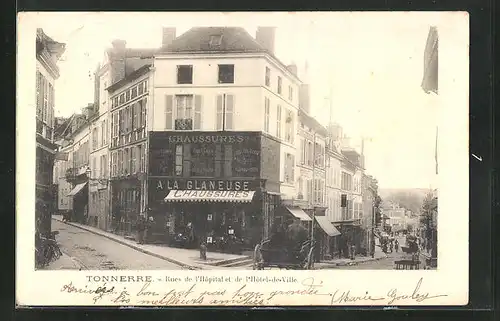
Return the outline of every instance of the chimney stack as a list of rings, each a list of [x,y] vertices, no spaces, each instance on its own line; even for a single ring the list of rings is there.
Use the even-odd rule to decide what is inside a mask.
[[[117,39],[112,41],[112,47],[110,60],[111,68],[111,76],[112,84],[114,84],[124,78],[125,78],[125,71],[126,49],[126,41],[124,40]]]
[[[256,37],[256,41],[272,54],[274,55],[275,43],[275,27],[259,27],[257,28]]]
[[[299,108],[308,114],[310,113],[310,92],[309,85],[307,84],[301,84],[299,88]]]
[[[174,27],[163,27],[162,32],[162,49],[166,49],[176,38],[176,28]]]

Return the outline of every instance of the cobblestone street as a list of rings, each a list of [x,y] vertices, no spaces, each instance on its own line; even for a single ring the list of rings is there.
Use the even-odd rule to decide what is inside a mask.
[[[163,269],[168,270],[183,269],[179,266],[164,260],[138,251],[103,237],[75,227],[53,220],[52,225],[53,231],[60,231],[56,238],[63,253],[78,263],[82,269],[96,270],[117,269],[141,270],[154,269]]]

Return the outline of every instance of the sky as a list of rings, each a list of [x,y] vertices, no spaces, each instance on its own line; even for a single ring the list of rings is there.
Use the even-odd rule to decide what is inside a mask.
[[[286,64],[294,62],[299,66],[299,77],[311,87],[311,113],[325,126],[330,118],[341,125],[355,147],[360,151],[361,137],[365,138],[364,150],[367,173],[377,177],[380,188],[428,188],[435,179],[434,147],[437,118],[436,108],[432,106],[431,99],[420,87],[423,73],[423,55],[431,20],[423,13],[332,13],[317,13],[103,13],[39,13],[38,24],[54,40],[66,43],[66,51],[59,64],[61,75],[56,84],[56,116],[69,116],[93,101],[93,72],[104,56],[104,50],[111,45],[112,39],[125,39],[128,47],[156,48],[160,46],[162,27],[177,27],[177,36],[195,26],[243,26],[253,37],[258,25],[277,27],[275,49],[277,57]]]

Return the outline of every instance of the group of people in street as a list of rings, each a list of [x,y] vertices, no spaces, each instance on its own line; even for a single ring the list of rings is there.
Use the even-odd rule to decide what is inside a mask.
[[[300,219],[295,218],[293,221],[286,221],[280,224],[276,223],[271,227],[270,240],[270,245],[274,248],[284,247],[289,248],[296,248],[300,246],[309,239],[309,233],[307,229],[302,225]]]

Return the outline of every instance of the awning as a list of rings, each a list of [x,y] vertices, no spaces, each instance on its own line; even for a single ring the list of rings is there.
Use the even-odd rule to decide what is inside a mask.
[[[312,220],[302,209],[298,208],[294,208],[286,207],[287,210],[294,216],[302,221],[312,221]]]
[[[165,198],[165,202],[191,202],[189,201],[198,202],[208,201],[211,202],[226,202],[247,203],[251,202],[256,191],[210,191],[188,190],[171,190]]]
[[[337,236],[341,234],[335,227],[327,218],[326,216],[315,216],[315,218],[318,223],[325,233],[330,236]]]
[[[70,192],[70,193],[67,194],[67,196],[73,196],[80,192],[85,186],[88,183],[86,182],[79,184],[74,187]]]

